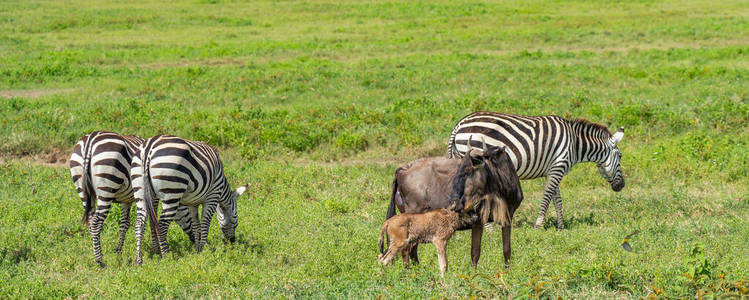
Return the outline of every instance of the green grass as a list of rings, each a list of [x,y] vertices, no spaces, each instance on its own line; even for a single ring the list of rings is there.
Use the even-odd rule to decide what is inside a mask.
[[[105,1],[4,1],[0,6],[0,209],[0,292],[3,298],[238,297],[460,297],[483,296],[604,298],[660,295],[690,297],[707,292],[719,295],[746,293],[749,265],[749,187],[749,8],[744,1],[531,1],[458,1],[314,1],[251,2],[215,1],[117,3]],[[497,231],[486,234],[479,269],[470,268],[469,232],[456,233],[449,246],[450,271],[440,280],[433,246],[421,246],[422,264],[407,271],[400,263],[384,268],[377,265],[377,236],[385,213],[393,171],[401,163],[423,156],[443,156],[447,137],[456,120],[475,110],[582,117],[614,127],[625,126],[627,132],[620,146],[627,185],[621,193],[612,192],[591,164],[577,166],[561,183],[567,230],[556,231],[553,208],[543,230],[533,229],[544,181],[523,181],[526,199],[514,219],[512,268],[502,269],[501,238]],[[40,158],[65,156],[83,133],[103,129],[144,136],[168,133],[206,141],[221,148],[231,184],[252,184],[239,206],[238,244],[223,245],[215,221],[206,250],[197,255],[176,225],[172,227],[169,243],[174,252],[162,259],[147,257],[143,267],[133,267],[134,238],[130,232],[122,256],[115,255],[118,207],[111,212],[102,237],[106,269],[94,264],[89,236],[79,221],[82,210],[65,166],[47,164]],[[618,247],[622,238],[635,229],[631,254]]]

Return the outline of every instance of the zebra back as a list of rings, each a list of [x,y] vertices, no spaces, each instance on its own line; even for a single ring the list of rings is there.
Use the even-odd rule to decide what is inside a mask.
[[[143,139],[137,136],[123,136],[113,132],[103,131],[94,131],[83,136],[75,145],[69,161],[71,176],[84,207],[84,213],[81,221],[86,225],[94,211],[96,198],[93,176],[104,178],[108,180],[108,186],[104,187],[113,191],[122,190],[123,186],[129,187],[129,164],[138,146],[142,143]],[[96,165],[108,165],[120,172],[91,174],[92,166]]]

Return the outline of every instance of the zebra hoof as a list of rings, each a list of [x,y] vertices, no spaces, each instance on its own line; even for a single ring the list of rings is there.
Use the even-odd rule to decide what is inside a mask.
[[[103,269],[107,266],[101,261],[97,261],[97,263],[101,269]]]

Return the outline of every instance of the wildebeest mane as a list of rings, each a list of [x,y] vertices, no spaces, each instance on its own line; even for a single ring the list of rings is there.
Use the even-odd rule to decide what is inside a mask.
[[[505,151],[501,151],[496,159],[496,161],[488,165],[490,173],[494,178],[495,191],[503,198],[510,204],[511,215],[523,199],[523,195],[519,179],[514,166],[509,156]]]
[[[502,225],[507,225],[511,221],[511,217],[523,198],[522,190],[514,166],[511,161],[509,156],[504,149],[493,148],[474,158],[469,155],[465,156],[464,161],[457,173],[453,182],[453,187],[450,199],[454,199],[460,201],[466,202],[464,192],[469,168],[473,167],[471,160],[480,158],[482,167],[488,176],[487,181],[488,184],[483,195],[469,195],[475,199],[470,199],[473,204],[471,208],[466,207],[466,209],[471,209],[476,212],[483,223],[493,221]]]

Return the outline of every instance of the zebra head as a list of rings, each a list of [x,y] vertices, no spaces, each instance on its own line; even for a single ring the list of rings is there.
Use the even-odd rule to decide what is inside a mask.
[[[602,177],[604,177],[611,186],[613,190],[617,192],[623,189],[625,182],[621,170],[620,162],[622,154],[616,145],[620,142],[624,135],[624,128],[620,126],[620,129],[610,137],[607,141],[608,154],[603,161],[598,163],[598,170]]]
[[[217,217],[219,225],[224,236],[224,240],[233,243],[235,242],[235,231],[238,224],[237,207],[237,200],[244,192],[248,188],[248,184],[237,189],[231,193],[229,201],[226,201],[224,205],[219,205],[219,209],[217,211]]]

